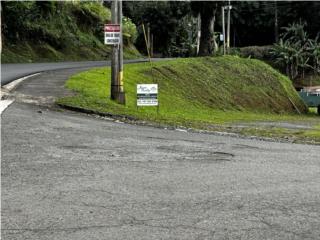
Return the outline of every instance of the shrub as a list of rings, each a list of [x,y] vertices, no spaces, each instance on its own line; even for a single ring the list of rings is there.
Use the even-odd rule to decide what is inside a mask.
[[[312,69],[316,72],[320,73],[320,44],[317,37],[315,40],[309,39],[307,32],[304,29],[307,23],[300,23],[302,22],[292,24],[284,28],[285,32],[281,36],[279,43],[275,44],[272,49],[272,53],[275,57],[277,62],[286,67],[286,73],[293,81],[300,78],[304,79],[305,75],[305,72]]]
[[[124,17],[123,18],[122,24],[123,37],[127,39],[129,43],[135,43],[135,42],[137,38],[137,30],[135,25],[131,20],[130,18]]]
[[[80,2],[80,4],[76,5],[74,5],[74,11],[78,16],[81,23],[85,23],[88,25],[93,26],[97,24],[98,23],[104,23],[110,20],[111,18],[111,11],[98,3],[94,2]]]
[[[248,57],[257,59],[262,60],[268,60],[272,59],[272,53],[271,55],[272,46],[247,46],[249,47],[244,47],[239,49],[241,58],[242,57]]]
[[[315,73],[320,74],[320,46],[319,35],[313,40],[309,40],[309,46],[307,50],[309,51],[311,59],[310,60],[310,66],[314,71]]]

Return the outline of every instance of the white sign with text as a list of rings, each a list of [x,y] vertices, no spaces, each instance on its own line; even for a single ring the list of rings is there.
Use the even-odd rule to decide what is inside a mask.
[[[137,84],[137,106],[158,106],[158,84]]]

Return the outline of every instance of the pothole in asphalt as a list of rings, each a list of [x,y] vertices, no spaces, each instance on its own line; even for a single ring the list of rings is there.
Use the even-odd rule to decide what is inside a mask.
[[[156,147],[157,149],[158,150],[166,152],[171,152],[169,153],[176,152],[180,152],[185,150],[180,146],[178,145],[172,145],[170,146],[160,146]]]
[[[191,154],[188,154],[184,156],[177,157],[176,160],[179,161],[197,162],[202,163],[207,162],[205,163],[210,163],[227,162],[232,161],[232,160],[235,155],[231,153],[223,152],[216,152],[218,151],[212,152],[208,151],[204,151],[202,152],[195,152]]]
[[[232,146],[233,148],[238,149],[261,149],[258,147],[253,146],[242,144],[236,144]]]
[[[64,145],[66,146],[62,146],[62,148],[69,149],[88,149],[91,147],[84,145]]]
[[[226,162],[230,162],[231,160],[232,159],[224,158],[216,158],[210,157],[206,158],[200,157],[180,157],[182,158],[177,158],[177,161],[183,162],[182,161],[188,162],[201,163],[213,163]]]
[[[220,157],[218,156],[223,157],[234,157],[235,155],[231,153],[223,152],[215,151],[217,152],[213,152],[214,155]]]
[[[222,151],[213,151],[209,149],[200,147],[184,146],[178,145],[164,146],[159,146],[156,148],[162,152],[171,153],[176,155],[175,159],[177,160],[175,161],[197,162],[206,162],[208,163],[232,161],[235,156],[233,153],[226,152]]]

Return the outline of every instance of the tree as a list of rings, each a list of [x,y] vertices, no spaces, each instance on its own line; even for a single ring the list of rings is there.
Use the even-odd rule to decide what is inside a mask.
[[[201,34],[199,55],[209,55],[212,53],[214,40],[214,29],[220,29],[222,24],[220,19],[221,10],[221,6],[227,5],[227,1],[200,1],[193,0],[189,1],[124,1],[124,14],[130,18],[139,27],[143,21],[145,25],[149,24],[151,32],[154,36],[154,48],[156,52],[160,52],[166,56],[171,56],[172,52],[184,56],[187,48],[185,43],[186,39],[186,30],[189,31],[188,25],[193,24],[195,19],[199,16],[201,20],[200,30]],[[320,29],[320,1],[315,1],[311,2],[293,1],[232,1],[231,22],[231,45],[235,46],[272,45],[275,41],[275,32],[278,28],[281,35],[282,27],[294,22],[301,20],[307,22],[306,30],[313,39],[316,37]],[[139,35],[137,41],[137,47],[141,50],[145,49],[143,34],[140,27]],[[276,23],[277,18],[278,27],[275,27]],[[183,37],[177,36],[182,33]],[[176,50],[171,51],[172,47]]]
[[[215,15],[219,6],[221,5],[221,2],[205,1],[195,1],[191,2],[191,8],[194,15],[194,16],[198,16],[198,14],[200,14],[201,24],[201,33],[199,51],[198,55],[200,56],[204,56],[209,55],[212,53],[213,45],[213,38],[214,34],[213,32],[215,20]]]
[[[151,34],[153,34],[154,38],[154,51],[159,52],[166,56],[170,55],[169,48],[175,38],[176,40],[177,31],[180,22],[183,17],[190,12],[189,3],[185,2],[163,1],[146,1],[141,2],[137,1],[132,2],[128,1],[123,1],[123,9],[124,15],[128,16],[137,26],[141,26],[142,23],[149,26]],[[136,45],[141,51],[145,50],[145,44],[142,30],[140,27],[139,31],[139,35],[137,40]]]
[[[309,34],[311,38],[315,38],[319,32],[320,28],[320,1],[309,1],[307,2],[299,1],[232,1],[233,10],[231,11],[232,17],[231,16],[232,22],[233,32],[236,33],[236,46],[269,45],[275,43],[275,30],[279,28],[279,34],[283,33],[282,27],[287,26],[293,22],[299,22],[300,19],[303,22],[307,22],[305,29]],[[277,28],[275,28],[275,16],[277,13]]]

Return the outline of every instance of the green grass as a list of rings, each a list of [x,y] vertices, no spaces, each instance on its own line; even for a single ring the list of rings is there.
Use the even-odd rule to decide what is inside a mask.
[[[212,129],[214,125],[228,130],[228,126],[243,122],[266,121],[314,122],[319,124],[319,119],[313,114],[298,115],[296,111],[307,113],[307,109],[295,91],[289,79],[279,73],[266,64],[258,60],[247,59],[231,56],[224,57],[180,59],[153,63],[153,71],[148,63],[143,63],[126,65],[124,71],[126,98],[126,106],[122,106],[110,100],[110,68],[98,68],[72,76],[66,83],[66,87],[77,92],[76,96],[59,99],[58,104],[89,109],[100,112],[131,116],[137,119],[144,120],[177,126],[191,127],[205,129]],[[159,113],[156,107],[136,108],[136,87],[137,83],[159,83]]]
[[[286,139],[290,140],[294,142],[299,142],[320,144],[320,129],[316,127],[312,130],[298,129],[291,129],[280,127],[271,127],[263,128],[259,127],[251,128],[253,127],[248,127],[237,131],[235,132],[248,136],[259,136],[271,138],[282,139]]]

